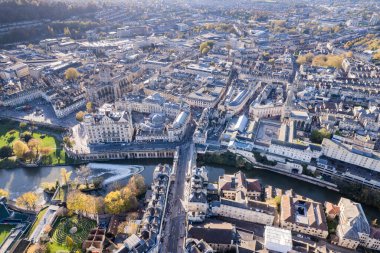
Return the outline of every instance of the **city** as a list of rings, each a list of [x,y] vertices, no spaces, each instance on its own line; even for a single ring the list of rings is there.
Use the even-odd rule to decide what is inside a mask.
[[[367,253],[380,251],[380,2],[376,0],[321,0],[222,0],[218,1],[156,0],[107,1],[37,0],[0,0],[0,116],[0,253],[37,253],[54,252],[119,253],[136,252],[163,253],[264,252]]]

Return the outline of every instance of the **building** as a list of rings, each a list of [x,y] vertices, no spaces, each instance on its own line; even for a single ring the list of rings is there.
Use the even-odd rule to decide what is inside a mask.
[[[328,229],[326,219],[324,213],[322,204],[306,198],[300,196],[296,197],[292,197],[287,195],[283,195],[281,199],[281,209],[280,222],[281,228],[288,229],[297,232],[323,238],[327,238],[328,234]]]
[[[147,205],[141,224],[139,231],[139,235],[133,234],[125,240],[123,246],[116,252],[155,252],[159,243],[161,234],[161,227],[165,212],[169,184],[170,170],[170,166],[161,164],[155,167],[153,181],[151,186],[152,190],[151,197]]]
[[[360,204],[345,198],[341,198],[338,204],[339,208],[340,208],[339,223],[336,230],[336,234],[338,238],[337,244],[340,246],[352,249],[356,249],[359,244],[365,246],[370,234],[370,226],[368,222],[364,212]],[[368,245],[372,244],[370,241]]]
[[[270,226],[266,226],[265,228],[264,237],[264,245],[267,250],[277,252],[286,253],[291,251],[293,246],[292,241],[292,235],[290,230],[283,229],[275,227]]]
[[[200,240],[192,238],[187,238],[185,242],[184,248],[184,252],[187,253],[195,253],[193,252],[200,253],[213,253],[214,251],[210,245],[202,239]]]
[[[112,105],[108,104],[104,104],[97,113],[85,115],[84,120],[83,126],[88,139],[88,144],[101,143],[124,142],[131,142],[133,137],[134,131],[131,116],[129,112],[115,110]]]
[[[231,252],[232,250],[236,250],[235,237],[236,239],[236,228],[232,224],[224,222],[218,222],[212,221],[214,222],[209,222],[201,224],[193,225],[189,225],[186,241],[190,238],[198,240],[202,240],[208,244],[215,252]]]
[[[325,205],[325,210],[326,216],[330,219],[335,219],[338,215],[339,217],[340,210],[339,206],[335,205],[330,202],[325,202],[324,207]]]
[[[273,83],[265,86],[265,87],[260,93],[256,99],[250,104],[249,109],[249,113],[251,117],[256,119],[263,118],[278,116],[283,114],[283,106],[286,99],[286,85],[279,83]]]
[[[188,220],[192,222],[202,222],[205,220],[209,205],[208,206],[207,197],[208,175],[207,170],[204,166],[200,168],[193,168],[190,183],[190,192],[188,198],[185,203],[185,208],[188,214]]]
[[[269,148],[270,153],[286,157],[291,159],[298,160],[304,162],[310,163],[310,162],[312,158],[318,158],[321,156],[322,152],[322,148],[319,146],[311,144],[307,145],[298,144],[286,142],[285,141],[275,140],[271,139],[271,144]]]
[[[267,225],[272,225],[274,220],[276,209],[264,202],[257,201],[246,199],[245,201],[239,202],[229,199],[221,198],[221,201],[215,201],[211,203],[211,212],[212,214],[224,217],[231,218],[238,220],[256,223]]]
[[[87,253],[99,253],[103,252],[104,243],[105,239],[105,229],[96,228],[91,230],[87,238],[83,243],[83,250]]]
[[[240,171],[232,175],[224,175],[219,177],[218,184],[218,194],[222,197],[233,200],[238,201],[244,200],[245,198],[252,199],[258,199],[261,195],[262,189],[259,180],[255,179],[247,179],[243,172]]]
[[[29,75],[29,68],[27,64],[20,62],[19,62],[14,65],[8,68],[9,74],[10,72],[10,77],[15,76],[19,78],[21,78],[25,77]]]
[[[323,154],[328,157],[331,158],[358,166],[375,171],[380,172],[380,154],[372,150],[367,149],[342,143],[336,140],[324,139],[322,143]]]

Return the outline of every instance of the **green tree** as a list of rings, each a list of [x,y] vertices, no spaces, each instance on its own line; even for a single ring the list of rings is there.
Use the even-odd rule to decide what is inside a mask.
[[[27,127],[27,123],[25,122],[20,122],[19,126],[21,129],[25,129]]]
[[[11,147],[7,146],[4,146],[0,148],[0,159],[2,159],[7,158],[12,156],[13,150]]]
[[[312,141],[314,143],[321,144],[324,138],[330,139],[331,138],[331,134],[327,129],[323,128],[319,130],[314,130],[311,132],[310,141]]]

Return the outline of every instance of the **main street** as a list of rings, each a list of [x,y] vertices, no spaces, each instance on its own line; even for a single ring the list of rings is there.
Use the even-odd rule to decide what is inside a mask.
[[[193,152],[192,143],[188,142],[181,146],[180,151],[176,176],[172,190],[170,194],[169,200],[167,208],[168,212],[166,218],[166,225],[164,229],[163,236],[163,242],[161,252],[174,253],[179,253],[183,251],[182,247],[184,242],[183,242],[186,231],[185,221],[186,219],[186,215],[185,210],[181,202],[184,200],[184,190],[186,178],[186,174],[189,164],[189,162],[192,158]]]

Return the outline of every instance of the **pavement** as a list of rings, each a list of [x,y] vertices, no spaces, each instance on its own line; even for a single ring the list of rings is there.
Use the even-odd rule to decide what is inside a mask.
[[[37,99],[25,104],[31,105],[31,109],[26,111],[22,110],[16,110],[17,107],[0,107],[0,116],[10,118],[14,118],[27,120],[64,127],[71,127],[78,123],[75,118],[75,112],[63,118],[57,118],[51,104],[47,102],[43,98]],[[39,109],[39,113],[35,113],[37,109]]]

